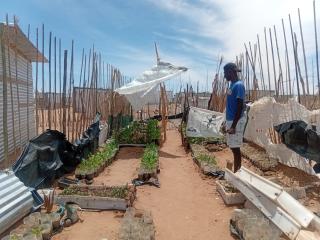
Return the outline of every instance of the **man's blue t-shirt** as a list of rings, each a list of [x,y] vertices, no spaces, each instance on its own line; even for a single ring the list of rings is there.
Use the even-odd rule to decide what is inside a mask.
[[[244,81],[238,80],[236,81],[231,83],[228,89],[227,94],[226,113],[226,120],[229,121],[233,121],[235,117],[237,110],[237,99],[239,98],[243,100],[245,99],[245,88],[243,82]],[[241,114],[242,117],[243,113],[243,111]]]

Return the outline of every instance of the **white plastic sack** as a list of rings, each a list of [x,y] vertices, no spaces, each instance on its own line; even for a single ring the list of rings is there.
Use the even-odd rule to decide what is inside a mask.
[[[192,107],[190,107],[186,131],[186,135],[189,137],[223,137],[223,135],[220,131],[220,128],[225,119],[225,115],[223,113]]]
[[[270,157],[276,158],[280,162],[291,167],[295,167],[310,174],[315,174],[312,168],[305,160],[305,159],[287,147],[283,144],[273,144],[269,135],[269,130],[280,124],[294,120],[301,120],[313,125],[320,126],[320,111],[318,110],[310,111],[293,99],[290,99],[287,104],[281,104],[276,102],[274,98],[269,97],[265,97],[253,103],[250,107],[250,110],[248,114],[248,121],[244,137],[248,140],[264,148]]]
[[[183,72],[187,71],[187,67],[178,67],[171,64],[163,62],[160,62],[150,70],[144,72],[143,75],[129,83],[115,90],[117,92],[120,94],[125,95],[128,100],[131,104],[133,108],[137,110],[142,108],[146,103],[150,102],[150,98],[154,98],[157,93],[158,88],[159,84],[180,74]]]

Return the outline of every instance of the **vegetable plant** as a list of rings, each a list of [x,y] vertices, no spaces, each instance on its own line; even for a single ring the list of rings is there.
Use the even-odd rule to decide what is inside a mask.
[[[152,171],[156,170],[158,158],[158,148],[153,142],[152,144],[148,144],[144,151],[141,162],[141,167],[146,170],[148,171]]]
[[[216,165],[217,163],[215,157],[205,154],[201,154],[196,157],[200,162],[202,162],[212,165]]]

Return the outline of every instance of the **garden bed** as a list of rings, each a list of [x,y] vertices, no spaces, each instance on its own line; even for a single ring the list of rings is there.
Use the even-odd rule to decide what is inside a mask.
[[[198,165],[201,170],[202,173],[206,175],[211,175],[214,173],[218,173],[216,172],[221,171],[221,169],[217,164],[215,157],[206,150],[203,146],[196,144],[191,144],[190,146],[194,162]]]
[[[235,205],[242,204],[244,203],[246,199],[244,195],[231,185],[231,184],[224,180],[217,180],[216,183],[216,188],[226,205]]]
[[[148,144],[145,149],[141,160],[140,167],[138,175],[138,180],[142,181],[146,181],[150,179],[150,178],[154,178],[157,179],[157,174],[159,171],[159,160],[158,147],[154,144]]]
[[[96,177],[108,166],[114,161],[115,157],[118,152],[119,148],[115,140],[111,139],[102,149],[101,151],[93,155],[92,155],[87,159],[82,161],[78,166],[75,172],[76,178],[81,179],[91,180],[95,177]]]
[[[63,190],[55,199],[57,204],[63,204],[71,202],[78,204],[82,208],[90,209],[109,210],[126,210],[126,208],[132,206],[136,196],[136,190],[135,186],[130,184],[131,185],[119,186],[88,186],[86,185],[72,186]]]
[[[118,132],[115,132],[115,138],[120,145],[124,145],[126,146],[129,144],[149,144],[154,143],[158,145],[159,145],[161,135],[157,120],[149,120],[145,122],[142,121],[138,122],[139,121],[134,121],[124,128],[120,129]]]
[[[269,157],[265,150],[260,147],[253,145],[250,143],[244,143],[242,147],[241,148],[241,155],[251,161],[253,165],[254,165],[263,171],[266,171],[271,169],[277,166],[279,164],[278,163],[277,159],[276,159]]]

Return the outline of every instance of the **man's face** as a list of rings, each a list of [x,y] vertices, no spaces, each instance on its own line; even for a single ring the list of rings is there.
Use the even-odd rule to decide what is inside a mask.
[[[225,77],[227,81],[231,81],[233,78],[234,73],[233,70],[229,69],[224,69],[224,77]]]

